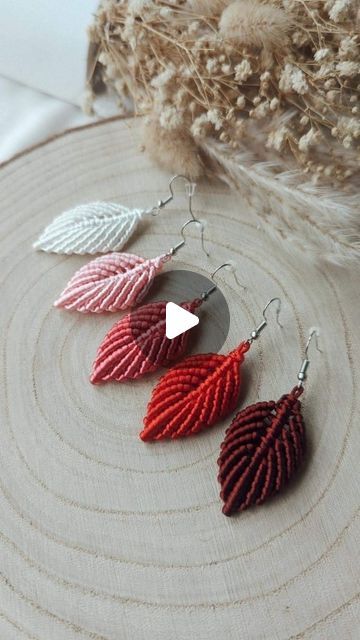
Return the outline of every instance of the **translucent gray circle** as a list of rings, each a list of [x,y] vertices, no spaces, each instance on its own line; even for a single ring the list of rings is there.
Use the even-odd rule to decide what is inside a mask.
[[[205,353],[211,352],[216,353],[222,349],[228,335],[230,324],[230,316],[228,304],[219,286],[215,290],[196,311],[199,318],[199,324],[190,330],[186,354]],[[148,294],[142,304],[146,304],[159,301],[173,302],[177,304],[188,302],[200,297],[202,293],[214,287],[214,283],[211,279],[193,271],[173,269],[157,276]],[[144,351],[144,356],[151,360],[150,350],[147,346],[147,352]],[[138,344],[143,352],[144,348],[140,337]]]

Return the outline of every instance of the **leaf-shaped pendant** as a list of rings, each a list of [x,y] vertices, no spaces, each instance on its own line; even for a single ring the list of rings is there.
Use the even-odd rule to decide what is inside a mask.
[[[144,420],[144,428],[140,435],[141,439],[145,441],[182,437],[192,435],[205,428],[209,427],[232,411],[236,406],[239,394],[241,380],[240,373],[240,364],[244,361],[244,356],[250,347],[250,341],[245,341],[227,355],[211,354],[203,354],[190,356],[174,367],[163,376],[153,391]]]
[[[142,306],[124,317],[112,327],[99,347],[93,367],[91,382],[95,384],[112,380],[120,382],[127,379],[135,379],[149,372],[153,372],[163,366],[168,366],[183,354],[187,346],[189,330],[171,340],[166,337],[166,302],[156,302]],[[201,305],[202,300],[198,299],[191,302],[185,302],[180,305],[192,314]]]
[[[163,266],[170,258],[169,253],[150,259],[145,259],[135,255],[126,253],[111,253],[93,260],[78,270],[71,279],[54,305],[69,310],[75,310],[85,313],[101,313],[107,311],[112,312],[129,308],[137,305],[147,292],[154,278],[161,270]]]
[[[48,225],[33,246],[37,249],[58,254],[77,254],[82,255],[87,254],[106,253],[112,251],[117,251],[121,249],[135,230],[144,212],[136,209],[129,209],[119,204],[103,202],[95,202],[78,206],[63,213],[54,219],[52,223]]]
[[[242,511],[254,504],[259,505],[281,489],[293,476],[303,459],[306,445],[304,424],[301,413],[301,403],[298,399],[303,389],[296,386],[289,394],[285,395],[277,402],[272,401],[253,404],[238,413],[227,430],[218,461],[219,469],[218,479],[221,485],[221,497],[224,502],[223,513],[228,516],[238,511]]]

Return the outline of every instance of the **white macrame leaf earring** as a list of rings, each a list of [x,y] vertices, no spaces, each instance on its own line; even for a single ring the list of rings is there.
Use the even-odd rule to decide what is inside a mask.
[[[131,210],[119,204],[102,202],[96,202],[78,206],[61,214],[46,228],[34,244],[34,248],[50,253],[67,254],[77,254],[81,255],[88,254],[104,253],[121,249],[135,230],[144,212],[136,209]]]
[[[170,195],[164,200],[160,200],[157,205],[147,210],[131,209],[117,203],[97,202],[80,205],[63,213],[54,219],[52,223],[48,225],[33,246],[37,249],[50,253],[65,254],[77,254],[82,255],[112,252],[121,250],[135,230],[142,218],[151,215],[155,215],[174,198],[172,185],[176,179],[181,178],[186,182],[190,200],[195,186],[184,176],[178,175],[173,177],[169,184]]]

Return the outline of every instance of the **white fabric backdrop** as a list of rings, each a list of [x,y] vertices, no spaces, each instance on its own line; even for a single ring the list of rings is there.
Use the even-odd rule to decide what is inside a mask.
[[[88,43],[86,29],[90,22],[99,0],[63,0],[60,5],[50,0],[0,0],[0,163],[21,150],[65,129],[87,123],[91,119],[84,115],[81,109],[84,91]]]
[[[1,45],[0,74],[72,104],[81,105],[87,57],[87,38],[86,29],[98,4],[98,0],[62,0],[60,4],[50,0],[0,0],[0,39]]]
[[[92,120],[81,111],[80,107],[68,103],[0,76],[0,162],[4,161],[25,148],[43,140],[60,131],[87,123]]]

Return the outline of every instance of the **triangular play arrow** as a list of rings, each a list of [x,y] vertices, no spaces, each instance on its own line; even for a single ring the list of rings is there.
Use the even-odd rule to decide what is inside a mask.
[[[166,305],[166,336],[168,339],[172,339],[180,335],[195,326],[199,323],[199,318],[193,314],[172,302],[168,302]]]

